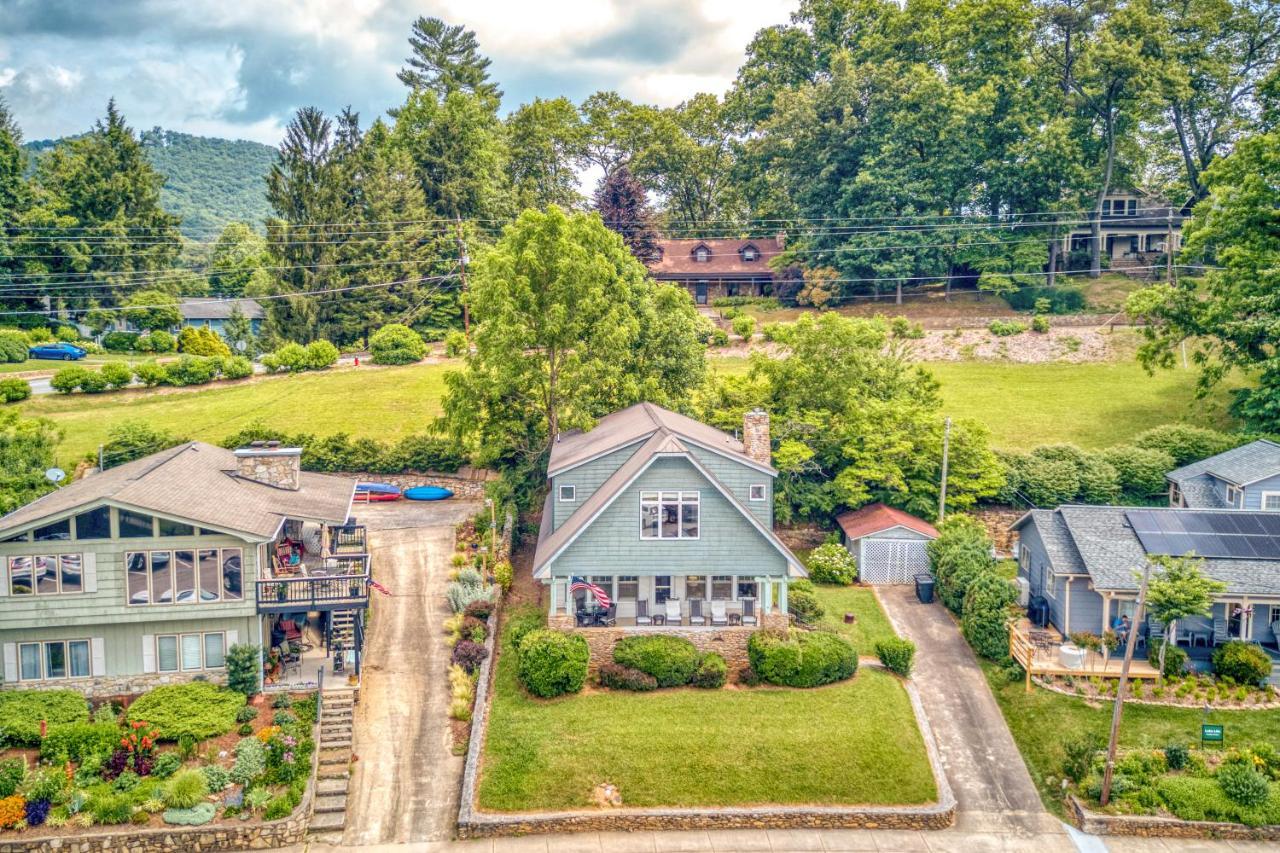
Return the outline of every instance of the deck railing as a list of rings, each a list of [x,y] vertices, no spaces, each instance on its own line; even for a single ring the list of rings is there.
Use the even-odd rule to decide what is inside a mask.
[[[329,526],[329,553],[335,555],[353,553],[364,554],[367,550],[367,531],[364,525]]]
[[[1032,629],[1013,621],[1009,627],[1010,654],[1021,665],[1025,673],[1027,691],[1031,691],[1031,678],[1036,675],[1120,678],[1123,662],[1123,648],[1112,654],[1102,655],[1095,651],[1084,650],[1078,667],[1066,666],[1059,657],[1059,650],[1064,640],[1053,631],[1051,635],[1058,638],[1052,642],[1038,641],[1032,637]],[[1159,672],[1147,662],[1144,656],[1134,656],[1127,677],[1135,679],[1156,679]]]
[[[366,555],[363,560],[357,560],[351,564],[361,566],[360,572],[317,575],[302,577],[264,579],[254,583],[258,612],[271,612],[315,610],[352,609],[368,607],[370,575]]]

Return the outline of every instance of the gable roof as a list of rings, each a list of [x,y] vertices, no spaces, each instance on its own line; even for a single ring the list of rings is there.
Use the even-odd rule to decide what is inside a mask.
[[[188,298],[179,300],[179,311],[185,320],[224,320],[230,317],[234,307],[238,306],[243,315],[249,319],[264,319],[265,311],[260,303],[253,299],[243,298],[226,299],[222,298]]]
[[[782,251],[782,245],[777,238],[752,238],[747,239],[681,239],[659,240],[657,244],[661,251],[659,257],[649,262],[648,266],[652,275],[660,279],[666,276],[690,277],[732,275],[768,277],[773,273],[767,263]],[[705,246],[712,252],[708,262],[696,262],[692,254],[698,246]],[[748,245],[755,247],[760,254],[755,261],[744,261],[740,251]]]
[[[681,438],[703,448],[729,457],[771,475],[776,475],[776,470],[749,457],[742,442],[726,433],[696,420],[644,401],[610,414],[600,419],[592,429],[585,431],[577,430],[561,433],[553,445],[548,465],[548,477],[553,477],[569,469],[657,434]]]
[[[931,538],[937,538],[939,534],[934,526],[915,516],[879,502],[854,510],[837,515],[836,521],[847,537],[851,540],[897,527],[903,527]]]
[[[237,476],[237,459],[232,451],[200,442],[189,442],[83,478],[0,517],[0,536],[49,517],[106,502],[188,520],[200,526],[242,533],[249,537],[267,540],[275,535],[285,518],[301,518],[335,524],[343,523],[348,516],[355,485],[353,480],[303,471],[299,490],[282,489]]]
[[[1268,477],[1280,475],[1280,444],[1266,439],[1260,439],[1184,466],[1167,473],[1167,479],[1180,484],[1195,477],[1206,474],[1241,487]]]
[[[797,577],[806,577],[804,567],[778,537],[747,508],[713,474],[700,464],[680,437],[664,430],[658,430],[649,435],[643,444],[616,470],[553,532],[550,521],[551,511],[550,493],[544,503],[543,516],[534,558],[533,575],[536,579],[549,576],[550,563],[575,541],[613,502],[632,483],[657,459],[672,456],[686,459],[742,514],[787,561],[790,574]]]
[[[1032,519],[1045,542],[1055,573],[1075,573],[1071,563],[1078,558],[1080,567],[1091,576],[1095,589],[1137,591],[1138,576],[1147,560],[1147,553],[1126,517],[1133,507],[1065,505],[1054,510],[1032,510],[1014,524],[1015,530]],[[1203,559],[1203,571],[1208,576],[1225,583],[1229,594],[1280,595],[1280,550],[1273,560]],[[1188,513],[1194,510],[1163,508],[1148,511],[1160,513]],[[1241,510],[1220,510],[1238,515]]]

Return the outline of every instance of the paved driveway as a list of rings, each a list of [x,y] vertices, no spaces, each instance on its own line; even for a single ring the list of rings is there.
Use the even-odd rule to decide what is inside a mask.
[[[940,604],[922,605],[916,600],[912,586],[886,586],[876,588],[886,612],[899,633],[915,642],[918,648],[915,681],[939,746],[942,763],[957,800],[957,830],[987,832],[1022,837],[1067,835],[1060,822],[1046,811],[974,655],[948,611]]]
[[[454,524],[478,511],[476,502],[448,502],[357,505],[352,512],[369,528],[374,577],[391,590],[391,596],[375,595],[354,728],[356,763],[349,796],[344,845],[364,845],[442,840],[452,837],[463,760],[451,754],[449,723],[448,650],[440,624],[449,615],[444,593],[454,541]]]

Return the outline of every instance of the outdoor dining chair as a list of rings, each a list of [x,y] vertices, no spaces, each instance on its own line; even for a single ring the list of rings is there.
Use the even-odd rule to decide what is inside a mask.
[[[665,616],[667,625],[679,625],[683,624],[681,610],[679,600],[669,600],[665,604]]]
[[[1149,638],[1152,644],[1163,641],[1165,637],[1165,625],[1153,619],[1148,622],[1150,627],[1149,634]]]
[[[1212,643],[1214,647],[1224,644],[1229,641],[1227,620],[1218,616],[1213,619],[1213,636]]]
[[[711,603],[711,623],[713,626],[718,625],[728,625],[728,618],[726,604],[725,600],[713,600]]]
[[[651,625],[653,621],[649,613],[648,600],[644,599],[638,599],[636,605],[635,623],[638,625]]]
[[[742,615],[741,620],[743,625],[756,625],[758,621],[755,610],[756,600],[751,598],[745,598],[741,600],[742,610]]]
[[[689,603],[690,607],[689,621],[691,625],[698,625],[705,624],[705,618],[702,611],[703,599],[690,599]]]

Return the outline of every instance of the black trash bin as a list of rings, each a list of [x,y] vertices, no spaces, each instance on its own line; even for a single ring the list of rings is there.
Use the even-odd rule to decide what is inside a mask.
[[[914,577],[915,588],[917,597],[920,602],[925,604],[932,603],[934,595],[934,580],[931,574],[916,574]]]
[[[1049,621],[1049,606],[1047,600],[1041,596],[1035,596],[1030,599],[1028,609],[1028,616],[1030,621],[1035,627],[1042,628],[1046,627]]]

